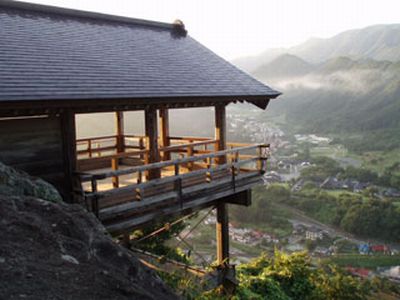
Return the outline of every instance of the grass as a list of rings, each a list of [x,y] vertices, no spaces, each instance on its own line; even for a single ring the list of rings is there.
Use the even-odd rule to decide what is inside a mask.
[[[322,261],[335,264],[343,267],[346,266],[361,267],[370,269],[374,269],[378,267],[387,267],[400,265],[400,255],[389,256],[387,255],[370,255],[348,254],[343,254],[339,255],[333,256]]]

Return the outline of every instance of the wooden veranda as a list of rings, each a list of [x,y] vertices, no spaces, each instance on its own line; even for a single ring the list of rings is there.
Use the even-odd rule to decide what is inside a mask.
[[[213,53],[188,35],[183,22],[170,24],[20,2],[2,0],[0,4],[0,29],[4,27],[0,54],[0,161],[49,181],[57,188],[66,202],[81,203],[97,216],[112,235],[125,234],[136,228],[174,215],[185,214],[210,206],[217,208],[217,257],[220,264],[228,262],[229,248],[227,203],[250,205],[250,188],[261,181],[269,146],[228,143],[226,137],[226,106],[231,103],[248,102],[262,109],[266,108],[270,100],[278,97],[281,93],[256,80]],[[172,136],[169,131],[169,109],[189,108],[212,107],[215,113],[215,135],[208,138]],[[116,128],[115,135],[76,139],[75,115],[98,112],[115,112]],[[145,132],[141,137],[124,132],[124,111],[144,111]]]

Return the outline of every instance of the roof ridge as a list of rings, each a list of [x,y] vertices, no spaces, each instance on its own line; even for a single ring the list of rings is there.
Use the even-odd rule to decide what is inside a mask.
[[[107,14],[103,13],[74,9],[55,6],[26,2],[10,0],[0,0],[0,8],[2,7],[18,9],[36,12],[46,13],[50,13],[67,16],[82,18],[87,18],[95,20],[102,20],[116,22],[122,22],[122,23],[139,25],[157,27],[171,30],[181,26],[179,23],[168,23],[148,20],[132,18],[123,16]]]

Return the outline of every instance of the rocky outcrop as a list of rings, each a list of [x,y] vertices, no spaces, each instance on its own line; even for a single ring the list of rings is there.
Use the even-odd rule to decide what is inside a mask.
[[[1,173],[0,210],[0,299],[173,299],[177,298],[164,284],[154,272],[141,264],[131,252],[115,243],[106,233],[103,227],[94,216],[77,205],[71,205],[61,202],[56,203],[30,196],[39,194],[52,201],[59,198],[58,194],[50,195],[48,190],[42,194],[42,187],[49,187],[39,180],[30,181],[23,176],[8,171]],[[12,190],[19,196],[9,196]],[[22,183],[24,187],[17,185]]]
[[[14,196],[23,195],[36,197],[42,199],[53,202],[59,202],[63,200],[57,190],[50,184],[40,178],[32,177],[26,173],[7,166],[0,162],[0,194],[5,195]]]

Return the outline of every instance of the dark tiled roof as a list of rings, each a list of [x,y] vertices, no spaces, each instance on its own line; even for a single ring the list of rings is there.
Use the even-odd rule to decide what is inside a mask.
[[[147,98],[240,96],[244,99],[248,96],[260,96],[266,99],[276,97],[280,93],[259,82],[222,59],[190,37],[178,31],[170,24],[160,23],[36,5],[10,2],[0,0],[0,101],[76,99]]]

